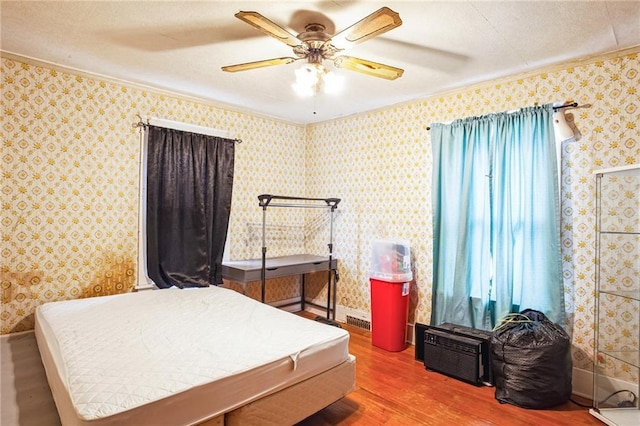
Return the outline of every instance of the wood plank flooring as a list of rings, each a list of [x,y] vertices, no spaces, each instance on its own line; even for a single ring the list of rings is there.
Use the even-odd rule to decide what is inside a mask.
[[[425,369],[422,363],[415,360],[414,346],[410,346],[402,352],[389,352],[371,345],[371,333],[348,325],[342,326],[350,332],[350,353],[356,357],[356,390],[344,398],[301,422],[299,426],[358,425],[455,425],[459,426],[476,425],[517,426],[572,425],[603,425],[588,413],[588,407],[583,407],[571,402],[547,410],[535,410],[519,408],[509,404],[501,404],[494,398],[495,388],[486,386],[478,387]],[[591,403],[576,396],[573,401],[587,405]]]

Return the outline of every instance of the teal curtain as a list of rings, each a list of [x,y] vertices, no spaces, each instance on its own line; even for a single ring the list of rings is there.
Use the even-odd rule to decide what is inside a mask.
[[[431,124],[431,137],[433,153],[433,222],[434,236],[433,291],[431,325],[447,322],[490,330],[503,315],[529,308],[539,310],[556,323],[564,320],[564,311],[561,270],[558,177],[551,105],[527,108],[511,113],[502,113],[457,120],[450,124]]]

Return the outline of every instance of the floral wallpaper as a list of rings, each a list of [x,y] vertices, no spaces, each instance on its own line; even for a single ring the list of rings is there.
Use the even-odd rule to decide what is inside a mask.
[[[262,221],[257,196],[262,193],[304,193],[305,164],[298,159],[304,157],[304,128],[219,108],[177,97],[49,68],[3,57],[2,66],[0,131],[2,140],[1,167],[2,236],[0,281],[2,306],[0,315],[2,334],[32,329],[34,309],[39,305],[51,301],[128,292],[136,285],[140,140],[139,130],[133,126],[141,115],[191,123],[229,131],[230,137],[240,137],[244,142],[237,146],[231,234],[232,257],[243,258],[259,256],[261,243],[255,236],[249,237],[247,231]],[[277,294],[269,297],[279,299]]]
[[[219,128],[244,141],[236,149],[236,166],[229,242],[231,259],[260,258],[262,213],[256,196],[263,193],[341,198],[334,229],[334,252],[339,261],[338,305],[365,313],[370,310],[368,273],[372,240],[379,238],[400,238],[410,241],[415,279],[411,291],[410,322],[429,323],[431,296],[431,152],[428,128],[431,123],[557,101],[576,101],[581,107],[565,111],[578,137],[562,145],[562,231],[566,325],[572,337],[574,366],[591,370],[594,344],[594,313],[595,169],[640,162],[639,62],[637,49],[459,89],[452,92],[325,123],[301,126],[261,117],[188,98],[46,67],[15,58],[2,58],[1,106],[2,172],[1,322],[3,334],[32,329],[34,307],[49,301],[131,291],[135,285],[137,250],[137,217],[139,133],[132,125],[139,114]],[[303,245],[307,251],[325,254],[328,234],[326,216],[272,211],[268,213],[269,256],[298,252]],[[298,295],[294,278],[270,283],[267,300],[280,300]],[[313,299],[324,299],[323,276],[313,277],[311,289]],[[250,284],[246,293],[257,298],[257,286]],[[607,319],[617,330],[620,323]]]
[[[336,248],[341,264],[341,276],[338,304],[367,312],[371,309],[368,283],[371,243],[375,238],[403,238],[410,242],[413,255],[414,281],[412,289],[409,322],[430,323],[432,257],[431,188],[431,152],[428,125],[434,122],[445,122],[460,118],[516,109],[525,106],[560,101],[575,101],[581,107],[567,110],[565,114],[576,135],[576,140],[562,143],[562,235],[566,328],[572,336],[574,367],[590,370],[593,362],[595,301],[595,176],[591,173],[597,169],[640,163],[640,75],[640,64],[637,49],[629,53],[558,67],[521,77],[507,78],[429,98],[311,127],[307,141],[308,151],[307,189],[311,193],[331,192],[343,198],[339,217]],[[616,328],[616,319],[606,319]],[[323,152],[335,153],[330,157],[322,156]],[[635,192],[636,210],[640,209]],[[329,168],[335,172],[331,174],[324,172]]]

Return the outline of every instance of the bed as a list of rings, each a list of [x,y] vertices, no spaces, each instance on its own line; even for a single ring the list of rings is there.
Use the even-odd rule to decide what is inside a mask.
[[[345,330],[301,317],[256,301],[229,289],[209,288],[152,290],[117,295],[48,303],[37,307],[35,333],[48,381],[63,425],[176,425],[293,424],[338,400],[355,387],[355,359],[348,351],[349,335]]]

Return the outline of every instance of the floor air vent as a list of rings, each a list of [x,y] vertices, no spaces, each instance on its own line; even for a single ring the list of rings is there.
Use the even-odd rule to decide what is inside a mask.
[[[347,325],[353,326],[369,331],[371,330],[371,323],[370,321],[358,318],[348,315],[346,315],[346,321]]]

